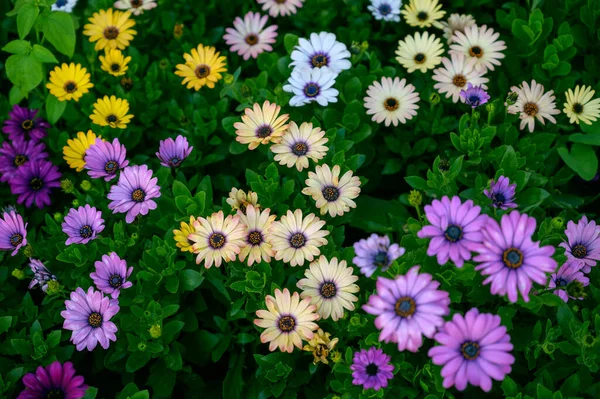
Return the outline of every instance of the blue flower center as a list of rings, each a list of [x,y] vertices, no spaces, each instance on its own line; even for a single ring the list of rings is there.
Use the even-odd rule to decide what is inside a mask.
[[[172,166],[178,166],[182,161],[179,157],[175,156],[176,157],[171,158],[169,162],[171,165]]]
[[[375,255],[374,263],[378,266],[384,266],[388,264],[389,260],[386,251],[380,251]]]
[[[319,86],[317,84],[313,83],[309,83],[305,86],[304,91],[305,95],[312,98],[317,96],[319,94],[320,90]]]
[[[461,346],[461,352],[464,358],[468,360],[474,360],[479,356],[480,352],[480,347],[478,343],[476,342],[470,341],[466,341],[468,342],[464,342]]]
[[[313,67],[318,68],[329,65],[328,64],[328,56],[323,53],[317,53],[312,56],[311,61]]]
[[[59,388],[53,388],[47,392],[45,398],[48,399],[64,399],[65,395],[63,390]],[[61,1],[65,1],[63,0],[59,0],[59,3]]]
[[[478,105],[480,101],[480,99],[478,95],[473,95],[469,96],[468,100],[471,105]]]
[[[495,193],[493,197],[493,201],[498,205],[502,205],[506,201],[505,196],[501,193]]]
[[[563,278],[557,278],[555,282],[556,286],[561,287],[567,286],[568,285],[568,281],[567,281]]]
[[[55,4],[57,8],[58,7],[62,7],[67,4],[68,0],[57,0]]]
[[[515,248],[509,248],[503,252],[503,261],[505,265],[509,268],[516,269],[522,266],[523,262],[523,254],[519,249]]]
[[[109,285],[113,288],[118,288],[122,285],[123,279],[120,275],[114,274],[112,275],[111,275],[108,281]]]
[[[370,376],[376,376],[378,373],[379,369],[377,365],[373,363],[371,363],[367,365],[365,369],[367,375]]]
[[[449,241],[453,243],[454,243],[458,241],[462,238],[463,234],[462,228],[460,226],[456,225],[449,225],[445,232],[445,238]]]
[[[10,237],[10,243],[15,247],[17,247],[19,245],[23,242],[23,236],[17,232]]]
[[[113,161],[110,161],[105,164],[105,171],[108,173],[114,173],[116,170],[118,166],[117,162]]]
[[[573,246],[571,251],[573,256],[579,259],[584,258],[587,254],[587,248],[582,244],[578,244],[574,246]]]
[[[384,16],[385,16],[391,13],[391,7],[389,4],[385,3],[384,3],[380,5],[379,10],[380,14]]]
[[[395,306],[395,312],[398,316],[403,317],[408,317],[414,314],[416,310],[416,306],[415,302],[412,298],[408,297],[401,297],[396,301]]]
[[[92,228],[88,225],[83,225],[85,226],[81,227],[80,232],[81,237],[86,238],[88,238],[92,236],[93,232]]]

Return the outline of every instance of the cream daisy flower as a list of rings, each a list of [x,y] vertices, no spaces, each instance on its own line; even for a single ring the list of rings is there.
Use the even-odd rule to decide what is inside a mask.
[[[443,36],[446,38],[448,44],[452,44],[454,40],[453,41],[453,36],[457,31],[464,33],[465,28],[472,26],[476,24],[476,22],[472,15],[458,14],[454,13],[450,15],[447,21],[441,22],[442,28],[444,32]]]
[[[320,229],[325,226],[325,221],[321,220],[312,213],[303,218],[302,210],[296,209],[293,213],[288,210],[286,215],[282,216],[280,220],[273,223],[269,237],[272,247],[275,252],[275,259],[290,263],[291,266],[304,265],[305,260],[313,261],[315,256],[320,254],[319,246],[326,245],[328,241],[325,237],[329,235],[329,231]]]
[[[285,133],[288,127],[286,123],[289,118],[289,114],[279,115],[281,107],[273,103],[272,105],[269,101],[265,101],[261,107],[258,103],[254,103],[253,108],[245,108],[245,114],[241,117],[243,122],[236,122],[234,125],[237,134],[236,141],[244,144],[248,144],[248,148],[252,150],[256,148],[261,144],[266,144],[270,142],[277,143],[281,140],[281,136]]]
[[[441,62],[441,55],[443,52],[443,47],[439,39],[434,35],[427,32],[420,33],[416,32],[413,36],[407,35],[404,39],[399,41],[399,46],[396,52],[397,55],[396,60],[410,73],[419,70],[425,73],[428,69],[432,69]]]
[[[225,218],[223,212],[219,211],[206,218],[200,217],[193,221],[192,225],[195,231],[189,234],[188,238],[192,243],[193,253],[197,254],[196,263],[199,264],[203,261],[206,269],[211,268],[214,262],[215,267],[220,267],[222,260],[229,262],[236,259],[236,256],[245,244],[245,227],[241,222],[239,216],[234,216],[230,215]]]
[[[434,87],[441,94],[446,94],[446,98],[452,97],[452,101],[456,104],[459,100],[464,103],[465,99],[460,96],[460,91],[467,90],[469,82],[474,86],[478,86],[487,90],[486,84],[490,79],[483,77],[484,71],[476,71],[474,67],[476,62],[473,59],[467,60],[463,54],[451,54],[451,60],[446,57],[442,58],[443,67],[441,66],[434,70],[433,80],[437,81]]]
[[[600,99],[591,100],[595,93],[590,87],[577,85],[574,92],[570,88],[565,94],[567,102],[565,102],[563,111],[570,119],[570,123],[575,123],[579,124],[580,121],[586,124],[590,125],[600,117]]]
[[[441,19],[446,13],[445,11],[441,11],[442,5],[438,4],[438,0],[410,0],[409,4],[405,5],[401,12],[404,17],[406,23],[410,25],[422,28],[430,27],[433,25],[440,28],[441,24],[437,20]]]
[[[366,113],[372,115],[372,120],[378,123],[385,122],[385,126],[393,125],[397,127],[399,121],[403,124],[418,114],[416,110],[420,107],[416,103],[420,100],[419,93],[415,92],[415,87],[411,84],[406,84],[406,79],[383,77],[381,83],[376,81],[368,87],[364,101],[364,105],[367,110]]]
[[[242,213],[245,213],[248,205],[253,205],[255,209],[259,209],[261,204],[258,204],[258,195],[251,191],[245,192],[234,187],[229,194],[229,198],[225,201],[231,206],[232,210],[241,210]]]
[[[555,98],[552,89],[544,94],[544,86],[532,80],[531,85],[524,81],[520,87],[512,86],[511,91],[517,93],[518,97],[516,103],[508,107],[507,111],[511,114],[518,114],[521,120],[520,129],[523,130],[527,124],[529,132],[533,132],[535,128],[535,118],[545,126],[544,118],[549,120],[556,125],[556,120],[552,115],[560,114],[559,110],[555,108]]]
[[[309,159],[317,162],[327,154],[328,148],[325,144],[329,141],[325,137],[325,132],[318,127],[313,128],[312,123],[304,122],[298,127],[295,122],[291,122],[288,131],[282,138],[281,142],[270,147],[271,151],[276,154],[274,160],[290,168],[295,165],[298,171],[301,171],[309,166]]]
[[[316,305],[318,314],[324,319],[331,317],[333,321],[337,321],[344,316],[344,308],[352,312],[355,308],[354,303],[359,299],[353,294],[359,292],[359,286],[354,283],[358,280],[358,276],[353,275],[353,268],[348,266],[345,260],[339,261],[334,256],[329,262],[324,255],[321,255],[318,260],[310,264],[310,266],[305,272],[305,278],[298,281],[297,287],[302,290],[301,298],[310,298],[311,305]]]
[[[311,196],[316,202],[316,207],[320,209],[321,216],[328,212],[331,217],[341,216],[352,208],[356,208],[356,203],[352,200],[357,198],[360,192],[360,179],[353,175],[353,171],[348,171],[340,178],[340,165],[335,165],[332,169],[326,164],[322,165],[317,165],[314,172],[309,172],[308,177],[305,181],[307,187],[302,190],[303,194]]]
[[[253,263],[260,263],[262,258],[268,264],[274,255],[271,245],[267,239],[272,224],[277,215],[270,215],[270,209],[266,209],[261,212],[259,209],[255,208],[251,205],[248,205],[245,213],[239,210],[237,214],[240,218],[241,222],[246,226],[245,237],[245,245],[241,250],[239,254],[239,260],[243,263],[248,256],[248,266],[252,266]]]
[[[284,287],[283,292],[275,288],[275,297],[268,295],[264,298],[268,310],[261,309],[256,311],[256,315],[260,318],[254,320],[254,324],[265,329],[260,337],[262,343],[269,343],[269,350],[273,351],[278,348],[283,352],[293,353],[294,346],[302,350],[302,340],[309,341],[313,338],[313,331],[317,330],[318,326],[314,321],[318,320],[319,316],[315,311],[315,305],[310,305],[310,299],[308,298],[301,300],[299,295],[296,291],[291,296],[288,289]]]
[[[505,56],[501,51],[505,50],[506,46],[504,41],[498,40],[499,36],[492,28],[488,28],[484,25],[479,27],[475,24],[465,28],[464,33],[457,30],[451,40],[455,43],[450,46],[449,54],[460,53],[465,55],[469,59],[475,59],[475,70],[485,72],[488,70],[494,70],[494,65],[501,66],[501,61]]]

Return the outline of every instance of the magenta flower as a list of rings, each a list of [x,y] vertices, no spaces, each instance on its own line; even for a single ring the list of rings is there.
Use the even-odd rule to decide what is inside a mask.
[[[29,373],[24,376],[22,381],[26,388],[19,395],[16,399],[46,399],[50,398],[79,399],[84,397],[88,386],[84,384],[84,378],[75,374],[75,370],[71,362],[67,362],[62,365],[59,361],[56,361],[45,367],[38,366],[35,373]]]
[[[504,176],[500,176],[496,183],[493,178],[490,183],[490,189],[485,189],[484,194],[493,201],[491,206],[505,210],[518,207],[514,200],[517,184],[510,184],[510,180]]]
[[[131,287],[132,283],[126,280],[131,274],[134,268],[132,267],[127,268],[127,264],[125,260],[121,259],[115,252],[112,252],[107,255],[102,255],[102,261],[95,261],[95,272],[89,274],[97,288],[104,293],[109,294],[115,299],[119,297],[121,289],[125,289]]]
[[[223,37],[227,44],[231,46],[230,51],[237,52],[245,61],[251,57],[256,59],[260,53],[267,51],[272,51],[272,44],[276,42],[277,32],[277,25],[273,25],[263,29],[268,19],[266,15],[261,17],[260,13],[254,13],[250,11],[245,15],[243,21],[239,16],[233,21],[234,28],[227,28],[226,33]]]
[[[389,236],[380,236],[373,234],[366,239],[361,239],[353,245],[356,255],[352,261],[366,277],[370,277],[379,267],[384,273],[394,261],[405,253],[405,249],[395,243],[391,245]]]
[[[97,234],[103,231],[105,227],[101,212],[87,203],[85,207],[81,206],[76,209],[74,208],[70,209],[62,224],[62,229],[69,237],[66,242],[65,245],[76,244],[86,244],[97,237]]]
[[[591,267],[595,266],[597,261],[600,260],[600,227],[593,220],[589,222],[586,216],[583,216],[576,225],[572,220],[567,223],[567,228],[565,231],[568,241],[558,245],[565,248],[565,253],[568,258],[585,262],[582,270],[585,274],[591,272]]]
[[[47,135],[46,129],[50,128],[50,124],[44,120],[36,116],[39,110],[34,109],[29,109],[25,107],[21,107],[15,104],[9,114],[9,119],[4,122],[3,132],[9,135],[9,140],[32,140],[37,142]]]
[[[30,259],[29,267],[34,274],[34,276],[27,289],[31,289],[37,285],[39,285],[42,291],[45,292],[47,291],[49,281],[56,281],[56,276],[51,273],[45,266],[41,261],[31,258]]]
[[[454,386],[461,391],[465,389],[468,384],[481,387],[482,391],[489,392],[492,387],[492,379],[502,381],[507,373],[511,373],[511,365],[516,361],[511,353],[513,346],[510,342],[510,337],[506,332],[506,327],[501,325],[501,320],[499,316],[486,313],[480,314],[476,308],[471,308],[464,317],[458,313],[453,316],[452,321],[447,321],[434,338],[440,345],[430,349],[428,354],[434,364],[443,366],[441,374],[444,379],[443,386],[447,389]]]
[[[491,294],[503,296],[507,294],[510,302],[517,302],[519,290],[525,302],[529,301],[529,293],[532,287],[532,281],[541,284],[545,284],[547,280],[547,274],[556,270],[557,264],[552,256],[556,250],[551,246],[540,247],[540,243],[531,241],[536,227],[536,220],[525,214],[520,214],[517,210],[510,213],[502,216],[501,224],[490,218],[487,224],[482,229],[483,239],[482,243],[476,245],[473,250],[479,253],[473,260],[480,263],[474,270],[481,270],[481,274],[488,277],[484,280],[483,285],[491,283]]]
[[[28,162],[18,169],[13,179],[9,182],[11,191],[14,195],[18,195],[17,204],[23,204],[27,207],[31,207],[34,203],[39,209],[51,204],[50,195],[52,188],[60,187],[59,179],[62,176],[57,167],[47,160],[40,160]]]
[[[382,349],[372,347],[367,350],[364,349],[359,352],[354,352],[353,362],[351,366],[353,381],[351,382],[355,385],[362,385],[364,389],[372,388],[377,391],[383,388],[387,387],[389,379],[393,378],[394,365],[390,364],[391,357],[385,354]]]
[[[112,143],[97,138],[94,145],[92,145],[87,149],[85,157],[85,168],[88,169],[88,175],[93,178],[104,178],[105,182],[113,179],[119,170],[128,166],[129,162],[126,158],[126,147],[120,143],[116,137]]]
[[[164,167],[178,167],[190,154],[193,149],[193,146],[190,147],[186,138],[180,135],[178,135],[175,140],[169,138],[165,140],[161,140],[159,146],[159,150],[156,154]]]
[[[12,251],[11,256],[15,256],[21,247],[27,244],[27,230],[26,232],[27,223],[24,223],[23,219],[14,209],[3,213],[0,219],[0,250],[5,251]]]
[[[34,161],[42,159],[46,159],[48,155],[45,151],[46,147],[44,143],[32,141],[26,141],[21,139],[10,142],[5,140],[0,149],[0,181],[7,182],[13,178],[20,167],[28,161]]]
[[[379,277],[376,284],[376,293],[370,296],[367,304],[363,305],[363,309],[368,313],[376,316],[375,325],[381,332],[379,340],[385,342],[393,342],[398,344],[398,350],[416,352],[423,344],[422,335],[431,338],[435,333],[437,328],[444,323],[443,316],[448,315],[450,301],[448,293],[437,289],[441,283],[432,280],[432,276],[426,273],[418,274],[419,266],[414,266],[404,275],[397,276],[394,280]]]
[[[61,315],[65,320],[63,324],[64,329],[73,331],[71,339],[77,350],[81,351],[86,348],[91,352],[99,342],[102,348],[108,349],[111,341],[116,341],[115,333],[118,329],[114,323],[109,320],[120,311],[118,300],[104,297],[102,293],[90,287],[86,293],[82,288],[78,287],[75,291],[70,293],[70,300],[65,301],[66,310],[62,311]]]
[[[437,260],[440,265],[444,265],[449,259],[453,261],[457,267],[461,268],[466,260],[470,260],[473,245],[480,243],[482,238],[481,230],[489,217],[481,214],[481,208],[474,205],[471,199],[461,204],[460,197],[454,196],[451,200],[445,195],[441,201],[433,200],[432,204],[424,207],[425,213],[430,225],[424,227],[416,234],[421,238],[432,237],[427,252],[428,257],[437,255]]]
[[[160,197],[160,187],[156,184],[158,179],[156,177],[152,178],[152,172],[146,165],[126,167],[121,173],[117,184],[112,186],[107,198],[113,201],[107,206],[115,213],[127,213],[126,218],[126,223],[132,223],[138,214],[145,215],[151,210],[156,209],[157,205],[152,199]]]
[[[569,298],[574,299],[583,300],[583,297],[576,297],[570,296],[567,290],[567,287],[571,282],[576,281],[580,282],[584,287],[589,285],[589,278],[586,277],[581,270],[584,265],[584,263],[578,260],[569,260],[554,274],[552,274],[548,287],[551,288],[557,288],[554,292],[554,294],[560,297],[564,302],[568,302]]]
[[[459,93],[460,97],[464,99],[466,104],[470,105],[472,108],[476,108],[487,103],[490,97],[484,89],[480,86],[474,86],[470,83],[468,83],[467,90],[463,90]]]

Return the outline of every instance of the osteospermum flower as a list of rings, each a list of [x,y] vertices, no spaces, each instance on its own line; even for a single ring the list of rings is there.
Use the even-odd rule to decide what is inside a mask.
[[[92,17],[88,19],[90,23],[84,26],[83,34],[89,37],[90,42],[96,42],[95,47],[96,51],[108,49],[118,49],[122,50],[129,46],[130,42],[137,33],[137,32],[131,28],[135,25],[135,21],[129,17],[132,15],[129,12],[115,11],[111,8],[107,10],[102,10],[94,13]]]
[[[437,256],[437,260],[440,265],[444,265],[449,259],[453,261],[457,267],[461,268],[466,260],[471,260],[471,247],[482,240],[481,228],[487,223],[487,216],[481,214],[481,208],[474,205],[471,199],[462,204],[459,197],[455,196],[450,199],[445,195],[441,200],[434,200],[431,205],[425,206],[425,213],[430,225],[423,227],[417,234],[419,238],[431,238],[427,252],[428,256]]]
[[[452,39],[453,43],[450,47],[450,54],[463,54],[469,60],[474,60],[474,67],[476,71],[485,72],[488,70],[494,70],[494,65],[501,66],[501,61],[505,56],[501,51],[506,50],[505,41],[497,40],[500,35],[491,28],[488,29],[486,25],[478,26],[474,24],[464,28],[464,33],[460,31],[456,30]]]
[[[265,28],[268,16],[262,16],[258,13],[248,12],[243,19],[238,17],[233,21],[234,28],[227,28],[226,33],[223,37],[227,44],[231,46],[230,50],[239,54],[244,60],[248,60],[250,57],[255,58],[260,54],[266,51],[269,52],[273,50],[271,44],[276,43],[277,31],[277,25],[273,25]]]
[[[417,110],[419,106],[415,104],[420,100],[419,93],[415,92],[415,87],[411,84],[406,84],[406,79],[383,77],[380,82],[376,81],[368,87],[364,101],[364,105],[367,110],[366,113],[372,115],[372,120],[378,123],[384,122],[386,126],[393,125],[398,127],[398,122],[403,124],[417,115]]]
[[[440,23],[444,32],[443,36],[446,38],[448,45],[452,44],[454,41],[453,37],[456,32],[464,33],[465,29],[476,24],[476,22],[472,15],[458,14],[454,13],[450,15],[447,21],[443,21]]]
[[[360,180],[357,176],[353,176],[353,171],[347,171],[340,179],[340,166],[336,165],[332,168],[325,164],[315,166],[315,172],[309,172],[308,177],[305,181],[306,186],[302,191],[303,194],[311,196],[316,202],[316,207],[320,209],[321,216],[328,212],[331,217],[341,216],[352,208],[356,208],[356,203],[352,200],[357,198],[360,192]]]
[[[90,241],[95,239],[99,233],[103,231],[105,227],[102,217],[102,212],[86,203],[85,207],[81,206],[77,209],[73,208],[69,210],[68,214],[65,216],[64,221],[61,226],[63,230],[69,237],[65,243],[66,245],[75,244],[86,244]]]
[[[443,17],[447,12],[441,10],[442,5],[438,4],[438,0],[412,0],[401,10],[407,25],[423,28],[427,28],[432,26],[441,27],[441,24],[437,21]]]
[[[363,386],[364,389],[373,388],[376,392],[383,388],[387,387],[389,380],[393,378],[393,374],[394,366],[390,363],[391,357],[384,354],[383,350],[372,347],[367,350],[364,349],[359,352],[354,352],[353,362],[351,366],[353,381],[353,385]]]
[[[214,265],[220,268],[222,261],[229,262],[235,260],[237,255],[245,245],[245,226],[241,221],[240,217],[229,215],[224,219],[223,211],[219,211],[206,218],[200,217],[192,222],[193,227],[195,231],[189,234],[188,238],[193,244],[193,253],[197,254],[196,260],[196,264],[200,264],[204,260],[204,266],[208,269]]]
[[[169,167],[177,167],[189,156],[193,149],[193,146],[189,146],[187,139],[181,135],[178,135],[175,140],[168,138],[165,140],[161,140],[159,144],[159,150],[156,154],[160,161],[162,166]]]
[[[304,0],[257,0],[258,4],[262,5],[262,11],[268,11],[270,16],[274,17],[283,16],[287,16],[296,13],[298,8],[302,7]]]
[[[293,353],[294,346],[302,350],[302,340],[308,341],[313,338],[313,331],[318,330],[318,325],[313,322],[319,318],[318,314],[314,313],[316,306],[310,304],[310,299],[306,298],[301,301],[299,295],[296,291],[291,296],[288,289],[284,287],[283,292],[275,288],[275,297],[268,295],[264,298],[268,310],[261,309],[256,311],[257,319],[254,320],[254,324],[262,328],[266,329],[260,336],[261,342],[265,343],[269,342],[269,350],[274,351],[277,347],[283,352]]]
[[[600,98],[592,100],[595,92],[590,86],[576,86],[574,93],[570,88],[565,94],[567,102],[564,105],[563,112],[569,117],[571,125],[575,121],[578,125],[580,121],[586,124],[590,125],[600,117]]]
[[[87,133],[79,131],[76,138],[67,140],[67,146],[63,146],[63,157],[71,169],[76,169],[77,172],[81,172],[86,165],[85,159],[87,151],[97,140],[97,136],[92,130],[88,130]],[[98,136],[98,140],[101,141],[101,136]]]
[[[36,116],[39,110],[35,109],[29,109],[26,107],[21,107],[15,104],[9,114],[9,118],[5,120],[2,130],[6,135],[7,133],[10,140],[29,140],[38,141],[46,136],[48,127],[50,129],[50,124],[42,118]]]
[[[57,166],[46,160],[42,159],[28,162],[18,169],[13,179],[9,182],[11,191],[14,195],[18,195],[17,204],[24,204],[28,208],[35,204],[40,209],[51,203],[50,194],[52,188],[60,187],[59,180],[61,176]]]
[[[84,397],[88,387],[84,382],[84,377],[75,374],[75,370],[71,362],[67,362],[62,365],[59,361],[55,361],[46,367],[38,366],[35,373],[27,373],[22,380],[25,388],[16,399],[37,399],[56,398],[79,399]],[[58,2],[65,0],[59,0]]]
[[[181,249],[182,252],[194,252],[193,246],[194,242],[189,239],[189,235],[195,232],[193,224],[195,218],[191,215],[189,223],[184,222],[180,222],[180,229],[173,230],[174,238],[176,246]]]
[[[180,64],[176,65],[177,70],[175,74],[184,78],[182,84],[187,86],[188,90],[192,88],[197,91],[203,87],[214,88],[216,83],[222,78],[221,72],[226,72],[225,62],[226,58],[216,51],[215,47],[199,45],[192,49],[190,54],[184,53],[185,64]]]
[[[89,287],[87,294],[82,288],[78,287],[75,291],[70,293],[70,300],[65,301],[66,310],[62,311],[61,315],[65,320],[63,324],[64,329],[73,331],[71,338],[71,342],[76,345],[76,350],[81,351],[87,348],[88,351],[92,351],[99,342],[103,349],[108,349],[111,341],[116,341],[115,333],[118,329],[116,325],[110,320],[120,310],[118,300],[106,298],[100,291],[95,291],[93,287]]]
[[[468,105],[472,107],[473,109],[478,107],[487,103],[490,97],[484,89],[480,86],[474,86],[469,82],[466,90],[461,90],[460,95],[461,99]]]
[[[518,207],[514,200],[517,184],[510,184],[510,180],[504,176],[500,176],[496,182],[494,179],[491,180],[489,189],[484,189],[484,194],[493,201],[491,206],[505,210]]]
[[[287,130],[289,125],[285,123],[289,120],[289,114],[280,115],[281,107],[276,104],[265,101],[262,106],[256,102],[252,108],[245,108],[245,114],[241,116],[242,122],[233,123],[236,130],[236,141],[247,145],[250,150],[257,148],[260,144],[277,143],[281,141],[281,137]]]
[[[520,128],[522,131],[527,125],[530,132],[534,132],[536,119],[545,126],[545,119],[547,119],[556,125],[556,120],[552,115],[560,114],[559,110],[555,108],[555,97],[552,89],[544,94],[544,86],[532,80],[531,85],[524,81],[520,87],[512,86],[510,90],[518,95],[516,102],[507,108],[508,113],[513,114],[519,114],[519,118],[521,119]]]
[[[108,199],[113,201],[107,206],[115,213],[126,213],[126,222],[131,224],[138,214],[145,215],[151,210],[156,209],[157,205],[152,199],[160,197],[160,187],[156,184],[158,179],[152,177],[153,171],[148,169],[145,164],[140,166],[128,166],[120,173],[118,183],[112,186],[108,195]]]
[[[325,333],[320,327],[315,334],[314,332],[313,338],[308,341],[308,344],[303,347],[303,351],[307,351],[312,353],[314,358],[313,364],[317,365],[320,361],[325,364],[329,364],[328,357],[329,354],[333,349],[339,340],[338,338],[330,339],[331,333]]]
[[[126,148],[116,137],[112,142],[104,141],[97,138],[94,145],[91,145],[86,152],[85,159],[85,167],[88,171],[88,175],[93,178],[104,178],[105,181],[109,181],[114,178],[119,170],[128,166],[130,162],[126,159]]]
[[[109,126],[112,128],[116,128],[125,129],[128,123],[130,122],[134,115],[128,114],[129,108],[129,102],[125,99],[116,98],[113,94],[112,96],[105,96],[101,99],[97,99],[94,105],[93,114],[89,116],[93,123],[102,126]]]
[[[353,247],[356,255],[352,261],[366,277],[371,277],[374,272],[379,268],[384,273],[394,261],[404,254],[406,250],[395,243],[390,245],[390,238],[387,236],[379,236],[374,233],[366,239],[362,239],[353,244]]]
[[[414,36],[408,35],[404,39],[399,41],[399,46],[396,52],[396,60],[406,69],[409,74],[417,70],[423,72],[436,67],[441,61],[441,55],[444,50],[439,38],[434,35],[427,32],[420,33],[416,32]]]
[[[400,22],[400,12],[401,0],[370,0],[370,4],[367,8],[372,14],[376,20],[380,20],[396,22]]]
[[[9,211],[5,211],[0,218],[0,251],[12,251],[11,256],[15,256],[21,247],[27,245],[27,230],[26,232],[27,223],[24,223],[22,216],[18,214],[14,209]]]
[[[474,270],[480,270],[482,275],[488,277],[483,281],[484,285],[491,283],[491,293],[495,295],[507,295],[510,302],[517,302],[519,291],[525,302],[529,302],[529,295],[532,285],[532,281],[541,284],[545,284],[547,279],[546,273],[550,273],[556,270],[557,264],[552,257],[555,251],[554,246],[546,246],[540,247],[540,243],[531,240],[536,227],[536,219],[524,214],[520,214],[517,210],[502,216],[501,224],[490,218],[481,230],[482,238],[481,243],[476,243],[472,249],[479,253],[474,257],[474,261],[479,263]]]
[[[550,280],[548,286],[550,288],[557,288],[554,292],[554,294],[560,297],[564,302],[568,302],[569,299],[576,299],[580,300],[585,299],[582,297],[575,297],[570,295],[567,287],[574,281],[581,283],[581,287],[589,286],[589,278],[585,276],[581,269],[584,264],[583,262],[576,260],[570,260],[563,265],[558,271],[550,276]]]
[[[446,98],[452,97],[452,102],[457,103],[460,99],[464,104],[465,100],[461,95],[461,91],[468,89],[467,83],[477,86],[487,89],[486,83],[490,80],[483,76],[484,72],[476,71],[474,67],[474,61],[468,61],[463,54],[452,54],[450,60],[446,57],[442,58],[443,67],[441,66],[435,69],[432,79],[438,82],[433,86],[441,94],[446,94]]]
[[[48,157],[48,153],[45,152],[46,147],[44,143],[31,140],[27,141],[22,139],[3,142],[0,148],[0,182],[7,182],[13,178],[19,168],[27,162],[30,161],[44,160]]]
[[[275,155],[274,160],[290,168],[294,166],[300,171],[309,166],[309,159],[317,162],[326,155],[328,148],[325,144],[329,140],[324,137],[326,132],[317,127],[313,128],[312,123],[304,122],[299,127],[295,122],[291,122],[288,131],[283,136],[280,143],[272,145],[270,149]]]
[[[133,267],[127,267],[127,262],[119,257],[114,251],[110,253],[102,256],[101,261],[97,261],[94,263],[95,267],[95,272],[90,273],[90,277],[94,282],[98,290],[110,295],[114,299],[118,298],[120,294],[120,290],[128,288],[132,286],[132,282],[126,280],[133,272]]]
[[[318,33],[311,33],[309,40],[300,37],[298,44],[291,53],[292,63],[289,65],[295,68],[308,68],[312,69],[317,68],[327,67],[335,74],[339,74],[341,71],[349,69],[351,66],[349,59],[351,55],[345,44],[336,41],[336,35],[328,32],[322,32]]]
[[[78,64],[71,63],[69,64],[63,63],[60,67],[56,66],[50,73],[50,82],[45,85],[54,96],[60,101],[68,101],[73,100],[77,101],[94,86],[90,81],[90,75],[87,71],[87,69]]]
[[[105,49],[105,56],[100,55],[99,59],[101,63],[101,69],[113,76],[121,76],[125,74],[129,68],[128,65],[131,60],[130,56],[125,57],[119,49]]]
[[[355,308],[354,303],[359,299],[353,294],[359,292],[359,286],[354,283],[358,280],[358,276],[353,276],[353,268],[347,266],[346,261],[339,261],[334,256],[329,262],[323,254],[317,260],[311,263],[308,269],[305,270],[305,277],[297,282],[297,287],[302,290],[301,298],[310,298],[311,305],[316,305],[317,312],[323,320],[331,317],[332,321],[336,321],[343,317],[345,310],[353,311]]]
[[[480,314],[476,308],[472,308],[463,316],[457,313],[443,327],[433,338],[440,344],[430,349],[428,353],[434,364],[443,366],[441,374],[444,379],[443,386],[447,389],[453,386],[462,392],[468,384],[479,386],[484,392],[489,392],[492,387],[492,379],[502,381],[507,373],[511,373],[511,365],[516,361],[511,353],[513,346],[510,342],[510,337],[506,331],[506,327],[501,325],[501,320],[499,316],[486,313]]]
[[[287,84],[283,86],[283,90],[294,95],[290,100],[289,106],[302,106],[315,101],[321,106],[325,106],[329,103],[336,103],[339,91],[333,87],[337,74],[327,67],[311,69],[307,68],[300,69],[296,67],[292,72]]]
[[[141,15],[146,10],[150,10],[158,6],[156,0],[119,0],[114,3],[114,7],[118,9],[123,10],[130,11],[134,15]]]
[[[61,11],[69,13],[71,13],[73,9],[77,3],[77,0],[57,0],[53,5],[52,3],[51,10],[54,11]]]
[[[275,254],[268,239],[272,223],[276,219],[276,215],[270,215],[270,209],[268,208],[262,211],[253,207],[252,205],[248,205],[245,212],[238,210],[237,214],[240,218],[242,224],[246,226],[245,237],[245,244],[241,249],[239,253],[239,259],[242,263],[248,257],[248,266],[252,266],[254,262],[260,263],[262,258],[264,262],[269,263]]]
[[[238,190],[237,188],[233,187],[226,202],[231,206],[232,210],[240,210],[244,213],[246,212],[247,206],[252,205],[256,209],[260,208],[260,204],[258,204],[258,195],[252,191],[248,191],[246,194],[243,190]]]
[[[567,242],[563,242],[558,246],[565,248],[565,253],[568,259],[580,261],[584,263],[582,271],[589,274],[591,267],[595,266],[600,258],[600,228],[594,220],[588,221],[587,216],[583,216],[576,225],[572,220],[567,223],[567,227],[564,233],[567,237]]]
[[[48,281],[56,281],[56,276],[51,273],[45,266],[42,262],[36,259],[30,258],[29,266],[34,275],[32,280],[28,286],[28,289],[31,289],[37,285],[39,285],[40,289],[44,292],[46,292],[48,288]]]

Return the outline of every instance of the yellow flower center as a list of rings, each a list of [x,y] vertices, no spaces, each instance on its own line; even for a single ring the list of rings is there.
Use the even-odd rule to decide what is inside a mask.
[[[286,332],[287,333],[293,331],[295,327],[295,321],[293,317],[291,316],[286,315],[281,317],[278,322],[279,328],[282,332]]]
[[[254,232],[250,232],[248,236],[248,242],[253,245],[258,245],[262,243],[263,239],[262,240],[262,235],[261,233],[257,231],[252,231]]]
[[[537,104],[530,102],[531,103],[526,103],[523,108],[523,112],[529,116],[531,116],[535,117],[537,114],[539,110]]]
[[[467,82],[467,80],[465,77],[465,76],[458,74],[459,75],[455,75],[453,79],[453,84],[457,87],[461,88],[465,86]]]
[[[218,249],[222,248],[225,244],[226,242],[225,237],[223,234],[219,233],[213,233],[209,238],[209,242],[210,246],[214,249]]]
[[[306,243],[306,237],[301,233],[295,233],[290,237],[289,241],[291,246],[297,249],[303,247]]]
[[[28,120],[23,121],[21,125],[22,128],[27,131],[33,128],[34,124],[33,121],[28,119]]]
[[[20,166],[24,164],[28,159],[25,155],[17,155],[14,160],[14,165],[16,166]]]
[[[90,314],[88,318],[88,322],[91,327],[96,328],[100,327],[102,323],[102,315],[96,312],[94,312]]]
[[[297,156],[302,156],[306,155],[308,151],[308,147],[306,143],[302,142],[297,142],[292,148],[292,152]]]
[[[137,189],[132,192],[132,200],[136,202],[140,202],[144,201],[146,193],[141,189]]]

